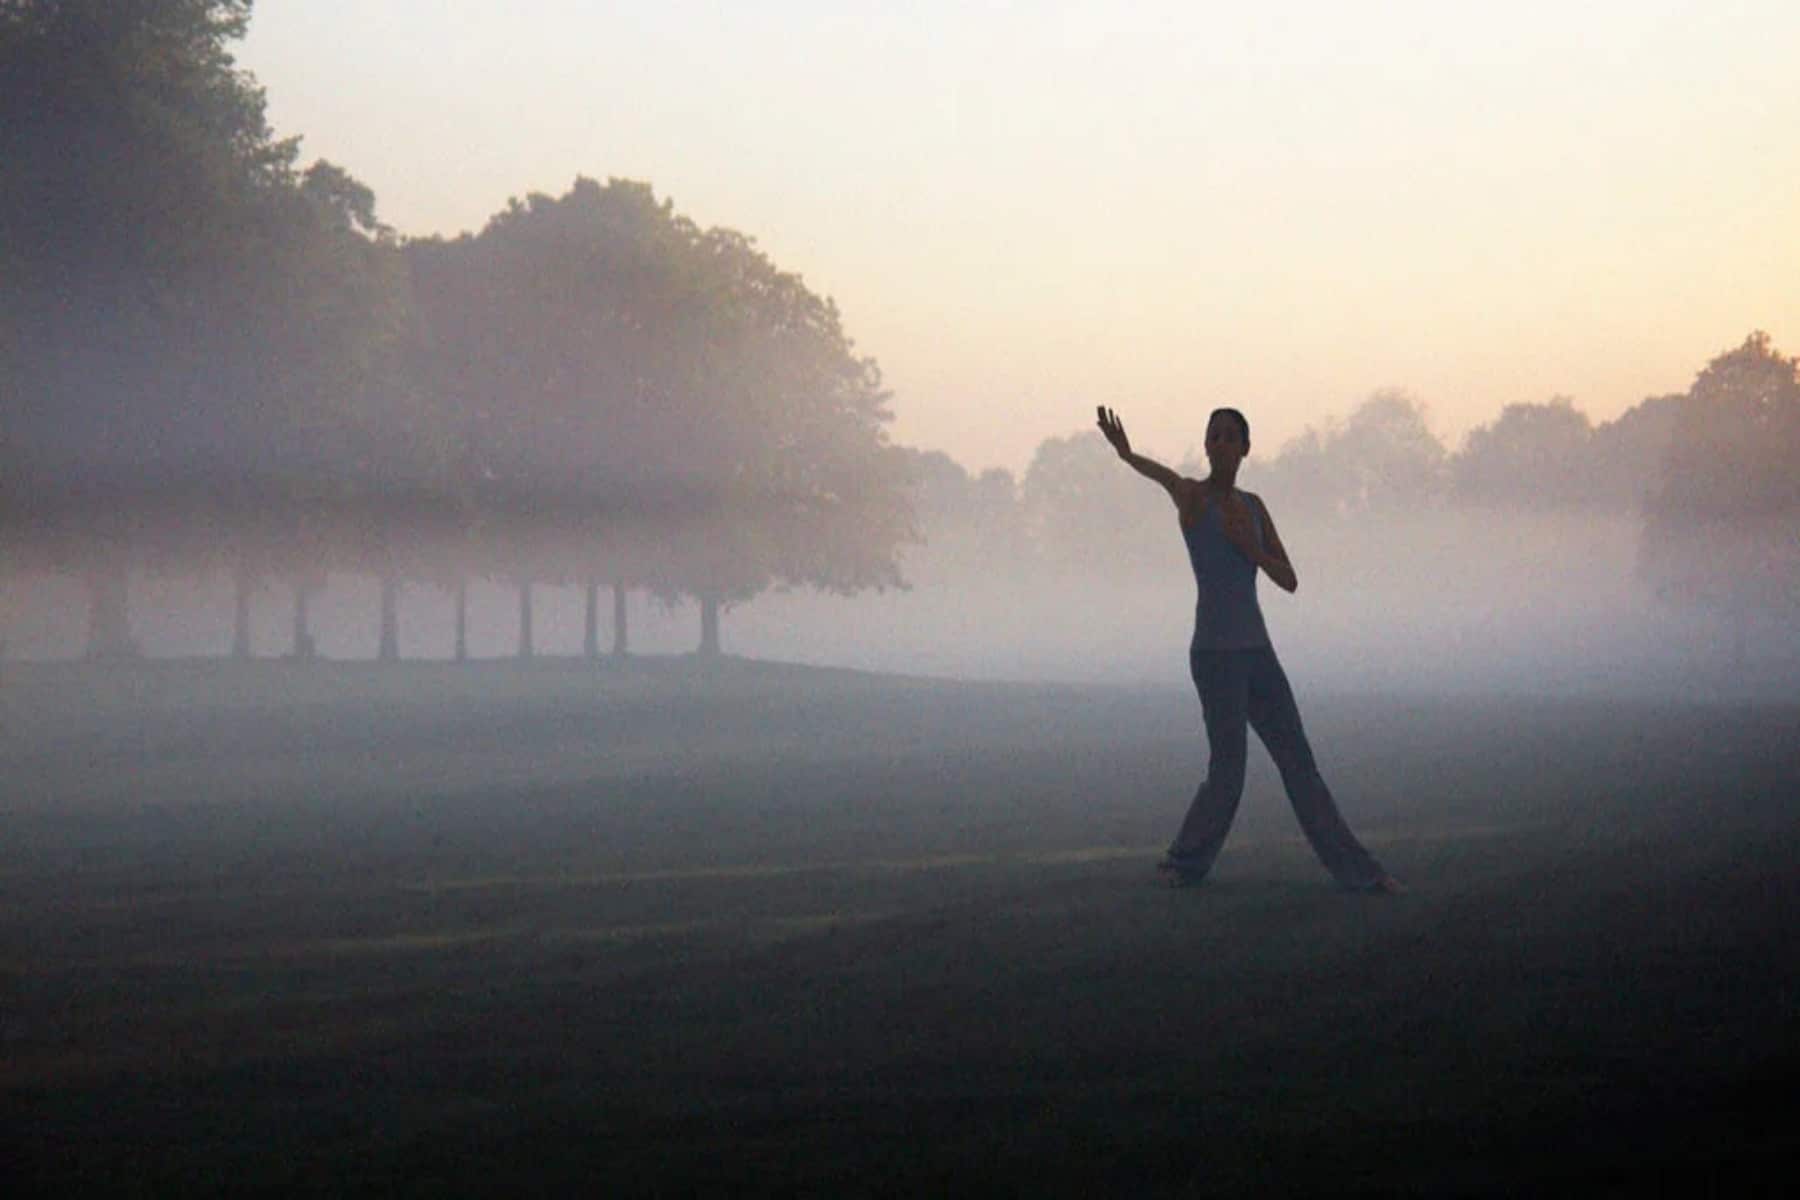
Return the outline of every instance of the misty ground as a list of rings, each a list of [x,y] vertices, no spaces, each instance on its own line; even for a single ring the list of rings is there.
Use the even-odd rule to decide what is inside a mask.
[[[1310,858],[1260,750],[1233,840],[1205,888],[1165,890],[1150,870],[1204,767],[1196,703],[1186,690],[954,683],[756,664],[669,659],[601,670],[587,664],[6,664],[0,672],[0,984],[4,1015],[0,1114],[31,1183],[131,1194],[300,1192],[1113,1192],[1662,1190],[1776,1175],[1798,1152],[1800,893],[1800,705],[1332,695],[1300,694],[1316,748],[1349,819],[1415,892],[1395,901],[1340,894]]]

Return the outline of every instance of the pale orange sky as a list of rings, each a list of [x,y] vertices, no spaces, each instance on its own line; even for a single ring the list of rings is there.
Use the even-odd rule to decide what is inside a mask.
[[[879,359],[893,392],[897,441],[948,451],[966,466],[1023,468],[1041,439],[1085,427],[1095,403],[1118,406],[1144,449],[1174,459],[1199,442],[1206,409],[1229,402],[1249,411],[1262,453],[1387,385],[1412,391],[1450,444],[1511,402],[1567,394],[1599,421],[1647,396],[1684,389],[1705,360],[1762,327],[1790,354],[1800,339],[1800,5],[1776,3],[1287,4],[838,2],[601,4],[559,0],[261,0],[238,60],[265,84],[277,133],[303,135],[303,157],[333,159],[375,188],[384,219],[409,235],[475,230],[512,195],[565,192],[576,175],[645,179],[695,221],[736,227],[838,304],[861,350]]]

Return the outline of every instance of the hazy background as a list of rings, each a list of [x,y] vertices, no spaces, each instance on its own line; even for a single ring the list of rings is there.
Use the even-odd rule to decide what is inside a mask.
[[[1797,367],[1800,169],[1799,15],[1783,4],[1527,6],[1471,15],[1431,5],[1132,6],[1124,17],[1100,5],[520,5],[215,1],[202,6],[25,5],[6,16],[8,125],[0,202],[1,638],[10,658],[219,655],[426,658],[704,651],[942,676],[1181,684],[1194,589],[1168,503],[1109,454],[1090,428],[1095,404],[1118,406],[1138,448],[1194,476],[1206,411],[1235,403],[1254,428],[1243,483],[1266,496],[1303,582],[1294,598],[1264,590],[1271,627],[1298,680],[1329,689],[1786,693],[1800,675],[1800,371]]]
[[[1800,231],[1789,217],[1800,205],[1799,9],[1785,3],[1258,4],[948,3],[595,4],[541,0],[499,6],[476,0],[260,0],[239,60],[264,83],[276,132],[304,135],[304,153],[345,164],[376,191],[384,218],[406,236],[474,231],[512,195],[562,192],[577,174],[647,179],[697,221],[744,229],[777,261],[838,302],[861,351],[876,356],[893,391],[897,441],[947,450],[969,467],[1024,471],[1040,439],[1078,429],[1092,403],[1120,406],[1145,447],[1175,457],[1200,443],[1209,405],[1246,406],[1268,450],[1379,387],[1406,387],[1425,402],[1433,429],[1451,445],[1509,403],[1569,394],[1598,421],[1613,418],[1646,396],[1685,389],[1699,365],[1755,327],[1800,346]]]

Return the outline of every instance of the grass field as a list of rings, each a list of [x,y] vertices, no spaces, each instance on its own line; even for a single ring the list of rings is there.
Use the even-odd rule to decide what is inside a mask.
[[[1311,859],[1260,751],[1232,842],[1204,888],[1168,891],[1150,869],[1204,770],[1196,701],[1181,691],[948,683],[725,661],[668,660],[600,670],[580,664],[151,663],[125,668],[9,664],[0,682],[1,1114],[21,1177],[44,1193],[932,1194],[1503,1193],[1777,1187],[1800,1155],[1800,738],[1800,706],[1689,706],[1584,700],[1300,696],[1320,760],[1351,822],[1414,892],[1396,900],[1342,894]]]

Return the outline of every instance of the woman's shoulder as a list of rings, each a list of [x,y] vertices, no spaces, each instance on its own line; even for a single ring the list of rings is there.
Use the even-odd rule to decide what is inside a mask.
[[[1206,503],[1205,490],[1199,480],[1183,476],[1177,480],[1174,494],[1180,518],[1183,524],[1188,524],[1204,511]]]

